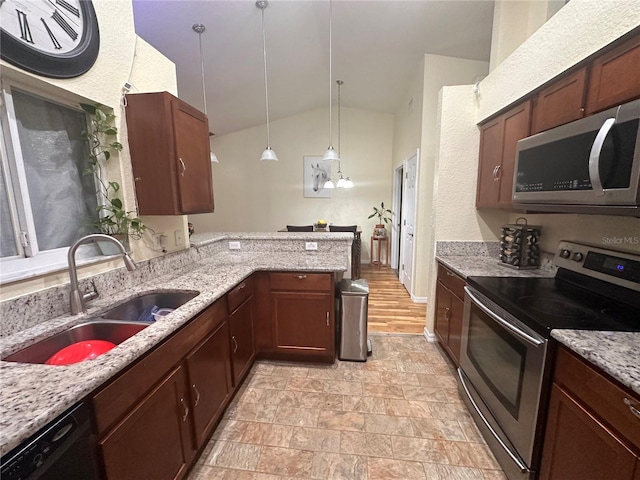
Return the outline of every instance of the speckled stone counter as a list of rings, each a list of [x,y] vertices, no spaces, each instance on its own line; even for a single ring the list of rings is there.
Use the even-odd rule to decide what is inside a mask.
[[[484,256],[449,255],[447,256],[436,256],[436,260],[460,275],[464,278],[472,276],[516,277],[553,277],[556,270],[549,265],[543,268],[532,270],[522,270],[512,269],[501,265],[495,257]]]
[[[596,331],[582,331],[557,329],[551,332],[552,337],[607,373],[640,395],[640,333]]]
[[[254,271],[298,270],[302,271],[345,272],[348,267],[348,240],[338,248],[327,247],[328,251],[312,255],[304,251],[280,251],[270,248],[263,252],[232,252],[223,250],[210,257],[203,255],[198,261],[178,266],[165,275],[153,275],[119,293],[104,297],[91,303],[86,314],[75,316],[61,316],[2,338],[0,342],[0,354],[4,356],[74,325],[99,315],[109,307],[149,291],[193,290],[200,294],[161,320],[156,322],[110,351],[93,360],[67,366],[54,366],[0,362],[0,453],[5,454],[23,440],[93,391],[222,296]],[[200,247],[214,239],[205,239]]]

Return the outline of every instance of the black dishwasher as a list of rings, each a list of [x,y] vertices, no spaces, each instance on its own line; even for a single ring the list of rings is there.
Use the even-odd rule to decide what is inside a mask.
[[[101,478],[97,469],[95,437],[92,433],[91,428],[90,410],[86,403],[79,403],[72,407],[26,440],[20,445],[2,457],[0,477],[4,480],[59,480],[63,479],[76,480],[97,480]]]

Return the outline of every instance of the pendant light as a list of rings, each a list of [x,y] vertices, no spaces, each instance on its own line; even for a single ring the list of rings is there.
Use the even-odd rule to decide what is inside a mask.
[[[270,136],[269,113],[268,88],[267,71],[267,64],[266,41],[264,11],[268,5],[268,0],[257,0],[255,4],[257,8],[261,10],[262,24],[263,51],[264,67],[265,98],[266,112],[267,145],[260,158],[261,161],[279,161],[275,153],[270,146]]]
[[[322,159],[325,160],[339,160],[339,155],[335,151],[332,145],[332,2],[329,0],[329,128],[329,146]],[[327,188],[334,188],[332,187],[324,187]]]
[[[201,69],[201,74],[203,94],[204,110],[204,114],[207,115],[206,89],[205,84],[204,64],[203,55],[202,42],[201,35],[206,29],[205,25],[201,24],[195,24],[191,27],[193,31],[198,34],[199,40],[199,46]],[[220,163],[217,157],[210,149],[210,159],[212,163]],[[209,133],[210,137],[213,133]]]
[[[341,159],[340,161],[341,153],[341,87],[344,82],[338,79],[336,82],[338,86],[338,154],[338,173],[339,178],[335,186],[333,182],[330,178],[326,183],[325,181],[324,188],[334,189],[332,188],[353,188],[354,184],[349,177],[345,179],[341,170]]]

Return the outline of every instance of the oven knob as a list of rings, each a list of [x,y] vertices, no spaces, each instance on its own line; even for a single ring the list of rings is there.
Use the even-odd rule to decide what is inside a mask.
[[[572,259],[577,262],[581,262],[584,257],[582,253],[576,252],[575,254],[574,252]]]
[[[567,249],[562,249],[560,252],[560,257],[566,259],[570,257],[571,252]]]

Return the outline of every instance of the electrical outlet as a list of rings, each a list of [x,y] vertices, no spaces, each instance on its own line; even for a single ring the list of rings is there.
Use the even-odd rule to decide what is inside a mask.
[[[305,250],[309,251],[312,250],[318,250],[318,247],[317,242],[305,242]]]
[[[163,234],[161,233],[154,233],[156,234],[152,234],[152,241],[153,249],[158,251],[162,249],[162,240]]]
[[[181,230],[175,230],[175,242],[176,246],[183,246],[184,244],[184,232]]]
[[[229,249],[232,250],[239,250],[241,249],[241,245],[239,241],[230,241],[229,244]]]

